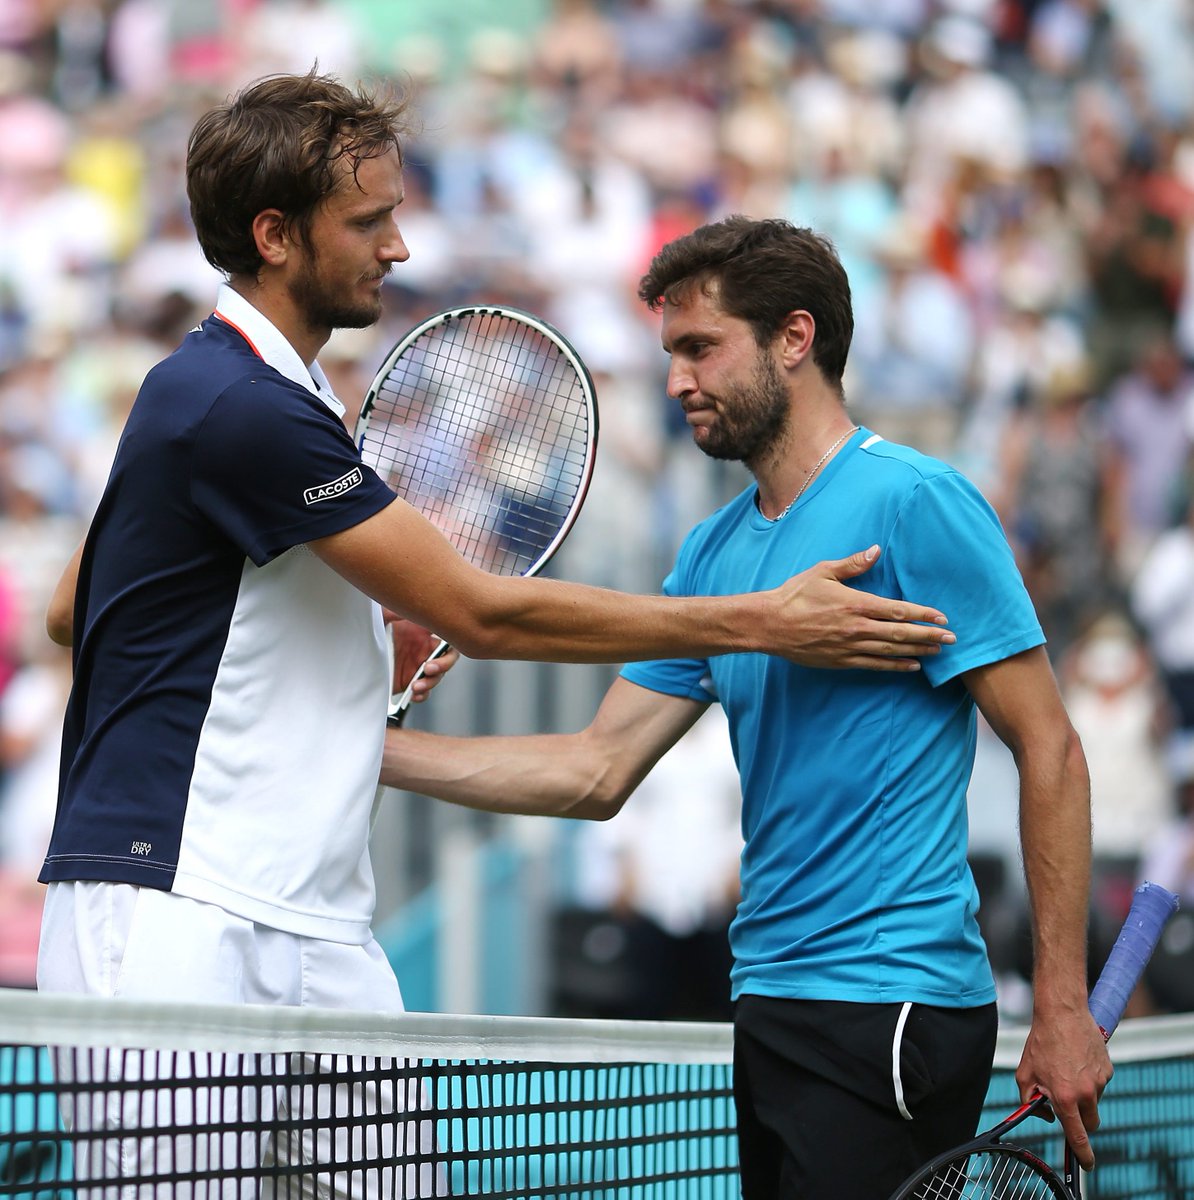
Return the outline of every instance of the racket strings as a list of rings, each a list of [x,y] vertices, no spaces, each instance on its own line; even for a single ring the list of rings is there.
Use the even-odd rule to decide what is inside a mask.
[[[946,1163],[907,1193],[908,1200],[1066,1200],[1068,1193],[1047,1168],[1004,1147],[993,1147]]]
[[[374,396],[372,416],[362,444],[362,456],[395,491],[426,514],[472,563],[500,574],[524,574],[549,550],[585,487],[590,455],[590,412],[580,375],[550,337],[514,319],[492,314],[476,314],[431,328],[400,355]]]

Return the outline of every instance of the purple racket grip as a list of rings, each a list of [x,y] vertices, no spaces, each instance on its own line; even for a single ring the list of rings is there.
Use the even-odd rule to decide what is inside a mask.
[[[1089,999],[1089,1009],[1107,1039],[1113,1033],[1170,917],[1178,910],[1178,897],[1156,883],[1144,882],[1136,888],[1130,910]]]

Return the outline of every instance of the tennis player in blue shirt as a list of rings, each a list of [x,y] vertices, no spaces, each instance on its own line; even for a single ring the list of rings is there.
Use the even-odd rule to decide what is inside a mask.
[[[809,669],[759,652],[683,657],[627,665],[582,734],[453,740],[406,730],[389,736],[382,781],[481,809],[603,819],[614,815],[655,762],[713,702],[726,709],[743,791],[742,897],[732,927],[736,1098],[745,1200],[877,1200],[929,1157],[973,1136],[989,1081],[997,1023],[993,978],[975,916],[979,900],[967,863],[966,796],[980,711],[1011,749],[1019,768],[1021,841],[1033,916],[1035,959],[1033,1023],[1016,1078],[1024,1095],[1038,1087],[1051,1097],[1067,1137],[1086,1166],[1110,1061],[1086,1003],[1086,930],[1090,859],[1089,781],[1081,746],[1062,706],[1036,618],[995,513],[955,469],[853,423],[841,383],[853,327],[849,282],[831,246],[813,232],[779,221],[731,217],[667,244],[642,280],[640,298],[662,312],[662,344],[671,357],[667,386],[705,454],[744,462],[757,482],[691,531],[663,588],[670,596],[717,595],[775,585],[789,571],[866,543],[884,548],[876,567],[853,586],[893,596],[929,596],[949,615],[958,639],[914,674],[880,675]]]

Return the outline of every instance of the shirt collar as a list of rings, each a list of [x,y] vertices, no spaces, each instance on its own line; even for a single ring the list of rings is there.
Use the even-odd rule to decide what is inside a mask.
[[[215,314],[240,332],[263,361],[287,378],[311,392],[341,419],[347,409],[335,395],[321,367],[315,361],[309,370],[288,340],[261,312],[229,285],[225,283],[219,289]]]

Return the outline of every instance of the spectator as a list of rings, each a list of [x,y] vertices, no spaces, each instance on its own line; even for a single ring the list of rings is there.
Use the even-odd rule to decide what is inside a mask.
[[[1122,473],[1123,533],[1119,564],[1123,577],[1131,579],[1156,536],[1179,520],[1185,469],[1194,441],[1194,371],[1184,365],[1171,333],[1161,328],[1138,351],[1130,369],[1112,386],[1107,405],[1107,429]]]
[[[1144,640],[1123,613],[1111,609],[1095,618],[1071,645],[1059,664],[1059,679],[1066,708],[1085,748],[1091,779],[1092,835],[1095,859],[1130,864],[1129,891],[1141,857],[1173,814],[1172,790],[1165,755],[1169,705]]]
[[[1139,879],[1152,881],[1176,894],[1183,908],[1194,909],[1194,741],[1183,737],[1175,743],[1168,761],[1174,790],[1174,810],[1171,819],[1151,838],[1142,858]],[[1194,999],[1194,973],[1190,979],[1191,995]]]
[[[36,881],[52,829],[57,795],[58,761],[61,745],[60,730],[71,678],[69,653],[46,642],[36,660],[22,666],[0,698],[0,974],[1,986],[34,987],[37,949],[45,887]]]
[[[1152,881],[1170,890],[1179,897],[1181,908],[1169,923],[1147,969],[1143,990],[1151,1011],[1182,1013],[1194,1011],[1194,741],[1185,736],[1175,743],[1170,761],[1175,797],[1175,814],[1148,844],[1138,875],[1139,882]]]
[[[1114,178],[1109,181],[1098,213],[1086,234],[1091,303],[1089,344],[1095,357],[1096,382],[1102,387],[1132,367],[1145,345],[1173,323],[1175,294],[1180,285],[1181,247],[1178,228],[1171,214],[1155,204],[1148,182],[1152,163],[1152,147],[1142,141],[1124,149]]]
[[[996,310],[975,351],[970,403],[964,412],[955,453],[985,494],[997,499],[1004,483],[1004,467],[1000,449],[1009,426],[1013,425],[1032,397],[1042,391],[1055,371],[1083,358],[1085,351],[1082,327],[1076,319],[1051,306],[1051,281],[1040,271],[1023,266],[1006,271],[998,281]]]
[[[981,163],[994,177],[1005,179],[1024,170],[1028,162],[1028,114],[1022,97],[1012,84],[992,71],[992,39],[989,29],[973,18],[949,13],[932,24],[919,45],[925,73],[909,97],[906,113],[908,137],[907,180],[916,206],[932,206],[931,194],[949,179],[959,161]]]
[[[533,40],[533,72],[539,85],[583,109],[600,109],[617,97],[622,65],[622,49],[613,23],[602,10],[606,7],[595,0],[557,0]]]
[[[1002,447],[1002,498],[996,505],[1002,516],[1055,661],[1110,596],[1110,565],[1116,542],[1116,479],[1092,395],[1089,364],[1079,361],[1054,369],[1044,387],[1029,395],[1027,404],[1005,430]]]
[[[1171,702],[1176,731],[1184,735],[1194,732],[1194,500],[1187,500],[1183,521],[1159,536],[1142,561],[1135,575],[1131,593],[1132,611],[1145,631],[1153,655],[1158,665]]]
[[[873,297],[869,308],[858,312],[853,353],[854,375],[846,381],[860,417],[889,439],[910,441],[932,453],[944,453],[954,442],[974,345],[973,317],[959,286],[927,259],[925,233],[906,215],[886,228],[873,252],[884,273],[880,294]]]
[[[362,65],[364,38],[352,10],[331,0],[261,0],[246,14],[240,36],[241,51],[248,57],[250,73],[261,74],[282,72],[301,73],[309,69],[312,62],[318,61],[321,69],[345,78],[358,77]]]
[[[117,224],[105,198],[74,184],[66,173],[73,127],[62,112],[42,97],[27,96],[0,97],[0,273],[8,280],[34,331],[54,332],[102,325],[110,266],[115,261],[118,237]]]

